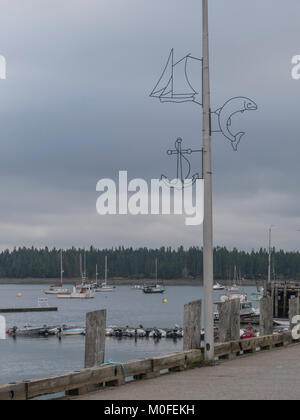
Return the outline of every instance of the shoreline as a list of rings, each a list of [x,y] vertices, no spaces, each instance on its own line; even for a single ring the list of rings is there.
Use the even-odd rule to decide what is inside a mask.
[[[60,284],[60,278],[18,278],[14,279],[4,278],[0,279],[0,285],[51,285]],[[155,283],[155,280],[151,279],[144,279],[140,280],[132,279],[109,279],[107,284],[114,286],[126,286],[145,285],[149,285]],[[159,280],[159,282],[166,286],[203,286],[203,282],[202,279],[170,279],[168,280]],[[240,286],[264,286],[264,281],[262,280],[245,280]],[[72,279],[65,279],[64,282],[65,285],[72,285],[79,284],[82,280],[79,278]],[[218,280],[219,283],[225,286],[232,285],[233,283],[232,281],[224,280]]]

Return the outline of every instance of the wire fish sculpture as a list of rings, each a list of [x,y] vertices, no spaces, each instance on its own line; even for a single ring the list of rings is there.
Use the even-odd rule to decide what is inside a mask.
[[[152,92],[151,91],[150,97],[158,98],[162,103],[169,102],[176,103],[193,102],[202,107],[203,99],[200,103],[197,99],[199,93],[193,87],[189,79],[188,72],[189,65],[193,59],[199,61],[203,64],[203,60],[195,57],[190,54],[178,61],[174,63],[174,50],[172,49],[168,59],[167,63],[159,80]],[[234,97],[227,101],[222,107],[211,113],[211,122],[214,126],[210,132],[218,132],[222,133],[224,137],[230,141],[234,151],[237,151],[239,145],[243,137],[246,133],[243,131],[234,134],[232,126],[232,117],[237,114],[247,111],[253,111],[258,109],[257,103],[246,97],[241,96]]]
[[[180,189],[191,186],[195,183],[197,179],[201,179],[199,173],[194,174],[190,179],[191,169],[191,162],[187,159],[186,155],[190,155],[196,152],[202,152],[202,149],[199,150],[185,149],[182,148],[182,142],[183,142],[182,138],[178,138],[175,143],[175,150],[168,150],[167,153],[169,156],[176,155],[177,157],[177,173],[176,178],[171,181],[170,182],[168,177],[164,175],[161,176],[161,180],[170,188]]]
[[[227,101],[222,107],[215,111],[211,113],[217,115],[218,129],[211,131],[214,132],[221,132],[231,143],[233,150],[237,152],[237,150],[242,138],[246,133],[243,131],[236,134],[233,133],[231,128],[232,126],[232,117],[237,114],[242,113],[246,111],[253,111],[259,109],[256,103],[250,99],[246,97],[236,97]]]

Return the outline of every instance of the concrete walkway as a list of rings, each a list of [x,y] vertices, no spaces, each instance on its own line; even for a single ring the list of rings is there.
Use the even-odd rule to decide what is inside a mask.
[[[225,362],[215,367],[199,368],[182,372],[169,374],[154,379],[130,383],[120,387],[103,389],[99,392],[78,398],[76,399],[89,400],[234,400],[238,399],[243,400],[300,400],[300,344],[289,347],[271,351],[263,352],[240,358],[234,361]]]

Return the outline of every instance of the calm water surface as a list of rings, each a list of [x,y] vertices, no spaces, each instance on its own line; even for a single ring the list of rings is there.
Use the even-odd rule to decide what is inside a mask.
[[[111,293],[97,293],[95,299],[82,301],[78,300],[60,300],[53,296],[48,296],[50,306],[58,306],[58,312],[5,314],[7,328],[15,326],[21,327],[27,324],[34,326],[67,324],[72,325],[85,325],[86,313],[94,310],[107,309],[108,320],[106,325],[129,326],[135,327],[141,324],[145,327],[162,327],[171,328],[176,324],[183,325],[184,304],[197,299],[201,299],[203,295],[203,288],[198,286],[169,286],[164,295],[146,295],[140,291],[134,290],[126,286],[121,286]],[[83,368],[85,337],[66,337],[59,341],[56,337],[42,338],[23,338],[0,340],[0,383],[24,380],[67,371]],[[141,339],[127,338],[119,339],[110,336],[106,342],[106,360],[123,361],[153,356],[182,350],[182,340],[162,339],[157,342],[152,339]],[[0,307],[16,307],[37,306],[38,297],[45,297],[40,289],[46,286],[32,285],[0,285]],[[255,288],[244,288],[244,292],[251,292]],[[165,304],[161,301],[165,298],[169,301]],[[22,293],[22,298],[17,297],[17,293]],[[220,292],[215,295],[217,301]]]

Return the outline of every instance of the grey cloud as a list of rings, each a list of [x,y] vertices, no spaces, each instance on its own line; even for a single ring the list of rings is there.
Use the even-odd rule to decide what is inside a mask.
[[[13,2],[3,1],[0,19],[0,53],[6,56],[8,63],[8,79],[0,82],[0,136],[1,246],[25,245],[89,245],[106,246],[123,244],[130,245],[201,245],[201,229],[187,228],[175,218],[145,218],[117,217],[102,219],[95,213],[96,183],[102,177],[116,177],[119,170],[128,169],[130,177],[159,177],[161,173],[174,174],[175,162],[164,153],[180,135],[188,146],[195,147],[201,145],[201,110],[191,104],[181,105],[161,104],[148,96],[158,78],[172,46],[179,58],[188,53],[201,56],[201,1],[191,0],[187,3],[177,0],[100,0],[75,0],[71,2],[30,0]],[[265,245],[266,227],[271,223],[281,226],[278,244],[293,249],[299,245],[293,226],[299,225],[299,144],[298,140],[300,83],[291,80],[291,56],[300,52],[299,37],[300,1],[258,0],[210,0],[211,55],[212,73],[211,82],[213,107],[218,109],[230,96],[245,95],[254,99],[260,107],[257,112],[237,117],[234,122],[236,129],[242,128],[247,132],[238,153],[233,153],[227,141],[218,134],[213,137],[213,155],[215,207],[215,243],[250,248]],[[194,155],[192,159],[194,171],[199,170],[200,159]]]

